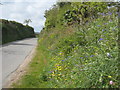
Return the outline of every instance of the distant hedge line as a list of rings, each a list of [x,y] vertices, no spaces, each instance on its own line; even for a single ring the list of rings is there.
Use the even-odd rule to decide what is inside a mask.
[[[32,27],[23,25],[23,24],[13,21],[3,20],[5,19],[0,19],[0,25],[2,28],[1,27],[2,31],[1,29],[2,33],[1,31],[2,35],[2,44],[13,41],[22,39],[26,38],[35,37],[34,29]]]

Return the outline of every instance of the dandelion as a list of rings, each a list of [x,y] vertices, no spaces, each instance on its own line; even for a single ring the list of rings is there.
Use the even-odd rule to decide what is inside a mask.
[[[113,81],[110,81],[109,84],[112,85],[113,83]]]

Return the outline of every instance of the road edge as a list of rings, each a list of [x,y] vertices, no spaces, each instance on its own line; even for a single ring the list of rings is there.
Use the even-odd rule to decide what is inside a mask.
[[[6,81],[4,82],[6,82],[4,86],[3,84],[3,88],[12,88],[12,84],[18,81],[27,71],[26,72],[27,67],[34,57],[36,53],[36,51],[37,45],[36,45],[25,58],[25,59],[22,64],[18,66],[16,70],[15,70],[8,76]]]

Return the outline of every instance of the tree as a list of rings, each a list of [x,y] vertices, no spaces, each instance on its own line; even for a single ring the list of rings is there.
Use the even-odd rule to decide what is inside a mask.
[[[26,19],[24,22],[27,26],[31,21],[32,23],[31,19]]]

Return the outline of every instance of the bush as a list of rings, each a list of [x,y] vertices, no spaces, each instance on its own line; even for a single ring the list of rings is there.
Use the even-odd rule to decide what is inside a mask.
[[[25,26],[20,23],[14,21],[10,21],[2,19],[1,18],[0,23],[2,26],[2,33],[1,31],[2,37],[2,44],[13,41],[22,39],[26,38],[35,37],[34,30],[33,28],[29,26]]]

